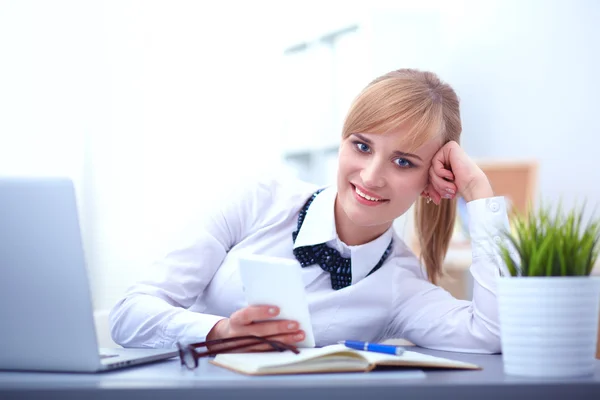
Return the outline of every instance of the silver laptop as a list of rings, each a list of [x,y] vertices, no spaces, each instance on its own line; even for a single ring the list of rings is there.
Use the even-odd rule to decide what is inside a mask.
[[[98,349],[92,305],[80,230],[76,198],[73,183],[67,178],[0,178],[0,370],[15,370],[96,372],[166,359],[177,355],[177,349]]]

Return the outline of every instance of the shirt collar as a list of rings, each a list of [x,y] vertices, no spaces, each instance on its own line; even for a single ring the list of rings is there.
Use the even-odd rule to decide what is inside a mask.
[[[337,238],[334,211],[335,200],[337,196],[337,189],[334,185],[326,188],[320,193],[315,198],[311,204],[305,216],[304,221],[295,241],[294,248],[319,244],[324,243]]]
[[[304,221],[295,241],[294,248],[313,245],[330,242],[328,243],[339,250],[350,249],[352,268],[352,282],[353,284],[366,277],[379,261],[387,248],[393,235],[393,228],[392,226],[382,235],[370,242],[362,245],[354,246],[348,246],[339,239],[336,230],[334,207],[338,189],[334,186],[329,186],[317,195],[311,204],[305,216]],[[340,253],[347,253],[347,250]]]

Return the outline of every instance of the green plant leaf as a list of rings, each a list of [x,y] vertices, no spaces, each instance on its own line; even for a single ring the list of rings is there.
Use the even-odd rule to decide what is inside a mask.
[[[511,276],[518,276],[519,274],[519,270],[515,261],[512,257],[509,251],[506,247],[501,247],[500,252],[501,250],[501,255],[508,269]]]
[[[586,202],[580,207],[573,207],[564,213],[562,198],[554,209],[546,204],[541,204],[537,211],[530,207],[527,216],[517,215],[511,220],[512,230],[502,233],[508,242],[517,252],[520,263],[515,260],[506,246],[501,246],[500,253],[512,276],[578,276],[590,274],[600,255],[600,221],[592,216],[589,223],[585,223],[584,214],[586,207]]]

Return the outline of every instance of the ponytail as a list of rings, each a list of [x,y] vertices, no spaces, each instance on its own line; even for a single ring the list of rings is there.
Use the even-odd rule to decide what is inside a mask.
[[[443,199],[438,206],[431,202],[428,204],[425,198],[421,197],[417,200],[415,207],[415,227],[420,249],[420,261],[425,266],[429,280],[435,285],[444,274],[442,265],[448,249],[453,232],[456,215],[456,211],[457,203],[456,198],[449,200]]]

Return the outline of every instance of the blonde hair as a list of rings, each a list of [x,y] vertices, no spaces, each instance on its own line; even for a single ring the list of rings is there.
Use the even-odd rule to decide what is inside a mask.
[[[386,74],[370,82],[356,98],[350,108],[343,127],[342,137],[346,138],[353,133],[384,133],[402,126],[409,128],[407,136],[412,151],[433,138],[441,138],[441,145],[453,140],[460,143],[461,126],[459,100],[454,90],[447,84],[441,81],[434,73],[412,69],[400,69]],[[420,247],[420,258],[425,267],[430,281],[436,284],[439,277],[443,275],[442,264],[450,242],[456,215],[456,199],[442,201],[440,205],[427,204],[424,198],[420,197],[415,206],[415,225]]]

